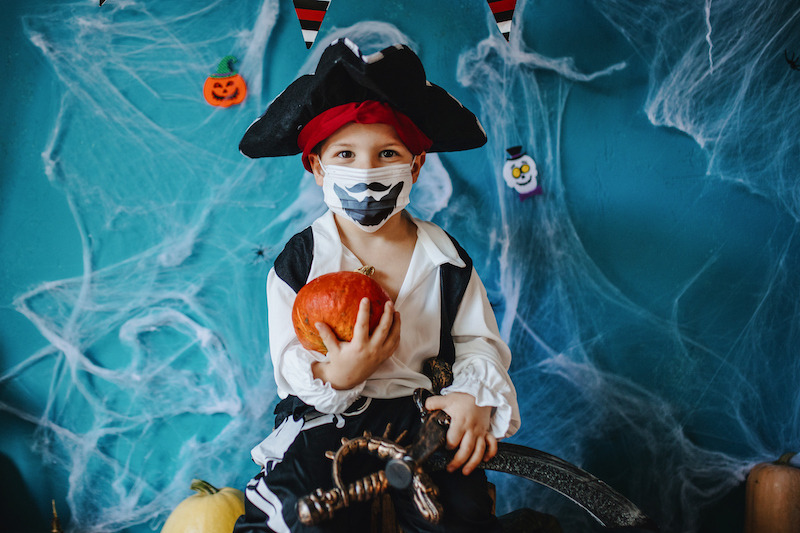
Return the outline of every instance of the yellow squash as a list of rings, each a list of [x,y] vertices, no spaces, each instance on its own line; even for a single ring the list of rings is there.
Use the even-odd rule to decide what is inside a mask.
[[[238,517],[244,514],[244,494],[239,490],[228,487],[218,489],[205,481],[194,479],[190,488],[198,493],[183,500],[173,511],[162,528],[161,533],[230,533]]]
[[[748,476],[746,486],[745,533],[800,533],[800,469],[789,464],[790,459],[796,454],[786,453],[773,463],[760,463],[753,467]]]

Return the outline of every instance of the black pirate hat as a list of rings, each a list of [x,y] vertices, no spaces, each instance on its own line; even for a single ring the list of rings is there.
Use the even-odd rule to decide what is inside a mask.
[[[322,112],[341,105],[370,100],[387,103],[410,119],[432,142],[429,152],[443,152],[465,150],[479,147],[486,143],[486,134],[477,118],[442,88],[427,81],[423,66],[414,52],[406,45],[397,45],[368,56],[363,56],[355,44],[347,39],[340,39],[328,47],[322,55],[315,73],[302,76],[289,85],[268,107],[264,114],[249,127],[238,147],[244,155],[253,158],[294,155],[301,152],[298,142],[298,135],[305,125]]]

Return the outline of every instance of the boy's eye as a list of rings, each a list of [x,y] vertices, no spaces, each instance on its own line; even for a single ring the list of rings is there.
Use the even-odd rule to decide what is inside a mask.
[[[397,155],[397,151],[386,149],[388,150],[382,150],[380,154],[381,157],[385,158],[389,158],[393,157]]]
[[[353,155],[354,154],[350,151],[348,150],[343,150],[337,154],[337,157],[342,158],[351,158]]]

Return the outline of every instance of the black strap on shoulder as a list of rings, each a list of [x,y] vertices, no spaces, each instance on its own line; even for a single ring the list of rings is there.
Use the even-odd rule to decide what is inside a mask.
[[[309,227],[291,238],[276,259],[274,266],[276,274],[297,293],[307,282],[313,260],[314,241],[313,228]],[[296,421],[308,413],[313,412],[314,408],[306,404],[295,396],[289,396],[277,404],[274,412],[276,416],[275,421],[275,429],[290,416]]]
[[[306,284],[310,272],[313,259],[314,239],[312,228],[310,226],[292,237],[287,243],[283,250],[276,259],[274,266],[276,274],[292,288],[296,293]]]
[[[461,268],[449,263],[445,263],[440,267],[441,287],[441,326],[439,358],[452,365],[455,360],[455,348],[451,333],[452,327],[460,304],[469,283],[473,267],[473,262],[467,253],[451,235],[447,234],[453,243],[460,257],[466,266]]]

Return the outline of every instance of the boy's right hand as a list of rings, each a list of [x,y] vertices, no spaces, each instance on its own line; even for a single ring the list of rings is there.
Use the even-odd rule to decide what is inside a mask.
[[[334,389],[344,390],[353,388],[367,379],[387,359],[392,355],[399,345],[400,335],[400,316],[391,301],[386,302],[380,322],[370,337],[369,326],[370,303],[368,298],[363,298],[360,303],[352,340],[348,342],[338,340],[330,327],[322,322],[315,325],[328,351],[327,356],[324,361],[312,363],[312,372],[314,377],[331,384]]]

